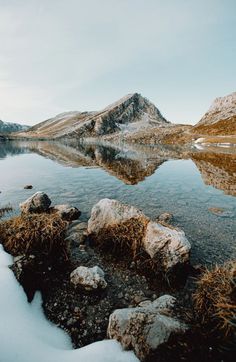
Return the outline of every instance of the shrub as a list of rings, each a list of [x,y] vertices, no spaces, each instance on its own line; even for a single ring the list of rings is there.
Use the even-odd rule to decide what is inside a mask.
[[[220,329],[224,334],[225,336],[236,332],[236,261],[231,261],[221,266],[217,266],[212,269],[205,272],[197,283],[197,288],[193,296],[195,311],[197,312],[198,316],[203,324],[209,324],[216,328]]]
[[[60,218],[58,215],[52,214],[23,214],[20,216],[14,217],[6,221],[0,222],[0,240],[7,252],[11,253],[13,256],[22,255],[22,254],[27,255],[33,254],[41,257],[55,254],[56,255],[64,253],[65,255],[67,252],[67,243],[65,240],[65,232],[68,223]]]

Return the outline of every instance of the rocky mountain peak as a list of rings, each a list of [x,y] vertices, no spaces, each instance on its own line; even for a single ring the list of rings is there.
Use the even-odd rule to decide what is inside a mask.
[[[231,117],[236,116],[236,92],[235,92],[223,97],[219,97],[215,99],[209,109],[197,125],[210,124],[212,124],[218,122],[218,121],[227,119]]]
[[[109,105],[100,111],[88,112],[68,112],[60,114],[31,128],[24,136],[33,137],[53,138],[70,137],[76,138],[93,137],[101,136],[117,132],[133,132],[139,130],[166,125],[168,126],[169,122],[163,117],[157,107],[147,99],[137,93],[133,93],[127,95],[115,102]]]

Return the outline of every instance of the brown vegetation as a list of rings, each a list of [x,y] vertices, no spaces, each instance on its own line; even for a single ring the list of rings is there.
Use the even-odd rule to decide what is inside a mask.
[[[120,224],[112,225],[100,230],[98,234],[95,235],[91,235],[91,237],[96,243],[99,246],[103,249],[109,250],[115,253],[129,253],[134,259],[139,254],[142,244],[143,236],[148,222],[146,218],[142,218],[132,218]]]
[[[221,135],[235,135],[236,133],[236,116],[235,116],[230,117],[230,118],[217,121],[218,122],[207,124],[200,124],[193,127],[192,132],[204,135],[204,134],[209,135],[216,135],[214,136]]]
[[[193,296],[195,310],[202,323],[205,325],[209,325],[222,331],[225,336],[236,332],[236,261],[226,263],[222,266],[217,266],[212,270],[208,270],[205,272],[197,283],[197,288]]]
[[[65,233],[67,225],[67,222],[63,221],[60,217],[54,214],[26,214],[9,219],[0,223],[0,233],[1,241],[6,251],[15,256],[25,254],[23,255],[28,255],[32,254],[37,255],[49,255],[67,252],[67,243],[65,240]]]

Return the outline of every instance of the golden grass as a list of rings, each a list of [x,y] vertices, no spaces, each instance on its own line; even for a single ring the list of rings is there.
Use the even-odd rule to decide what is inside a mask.
[[[232,332],[236,333],[236,261],[232,261],[221,266],[217,266],[212,270],[208,270],[205,272],[197,283],[197,288],[193,296],[195,311],[197,312],[198,316],[203,324],[212,324],[221,330],[227,336]]]
[[[137,263],[138,268],[150,275],[162,275],[166,279],[167,275],[164,271],[164,257],[160,252],[155,258],[151,258],[149,254],[145,250],[143,246],[143,239],[146,232],[148,221],[146,217],[140,217],[136,218],[134,217],[122,223],[101,229],[97,234],[90,235],[90,237],[101,250],[111,252],[114,256],[122,259],[128,257],[128,260]]]
[[[11,253],[13,256],[34,254],[35,255],[57,255],[63,253],[67,253],[67,243],[65,240],[65,233],[68,223],[60,218],[58,215],[52,214],[26,214],[20,216],[14,217],[9,220],[0,223],[0,238],[3,245],[7,252]]]
[[[197,125],[193,127],[192,132],[201,134],[212,135],[216,135],[214,136],[221,135],[236,135],[236,116],[232,116],[227,119],[220,120],[212,124],[203,124]]]
[[[121,253],[128,252],[134,258],[139,254],[142,244],[143,236],[145,232],[147,224],[147,219],[139,217],[140,218],[132,218],[120,224],[110,226],[102,229],[95,235],[91,235],[92,239],[95,240],[96,244],[103,249],[110,250],[114,252]]]

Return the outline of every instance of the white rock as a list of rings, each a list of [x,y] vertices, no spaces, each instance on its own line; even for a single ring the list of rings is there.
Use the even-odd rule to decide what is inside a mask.
[[[141,211],[134,207],[129,205],[123,204],[116,200],[106,198],[101,200],[93,207],[91,212],[91,216],[88,222],[88,233],[98,233],[102,229],[113,225],[117,225],[126,221],[132,218],[144,218],[144,217],[148,220]]]
[[[166,295],[143,307],[129,308],[115,310],[110,316],[108,328],[108,336],[119,341],[126,350],[132,348],[140,360],[145,360],[151,352],[156,350],[159,346],[168,341],[169,337],[174,333],[183,333],[187,328],[187,326],[171,316],[166,315],[168,311],[170,315],[176,298]]]
[[[76,286],[80,286],[89,291],[99,289],[104,289],[107,287],[107,283],[104,278],[104,274],[103,270],[99,267],[95,266],[91,268],[80,266],[81,267],[77,267],[71,274],[70,277],[71,283],[75,285]]]
[[[146,233],[143,240],[143,244],[146,251],[150,256],[152,258],[158,258],[160,257],[166,270],[178,264],[184,263],[188,261],[190,252],[191,246],[185,235],[184,231],[178,229],[167,227],[155,222],[150,221],[147,226]]]
[[[91,216],[88,222],[88,234],[98,238],[100,243],[104,242],[107,238],[113,241],[115,236],[115,241],[120,243],[129,241],[131,245],[134,241],[142,244],[144,249],[150,257],[160,261],[160,267],[166,271],[178,264],[184,263],[188,261],[191,247],[183,231],[177,228],[164,226],[156,222],[150,221],[141,211],[134,207],[129,205],[123,204],[116,200],[106,199],[101,199],[92,209]],[[135,218],[136,223],[127,225],[126,221],[130,221]],[[122,228],[122,224],[125,224],[125,228]],[[135,234],[138,237],[134,240]],[[131,228],[126,231],[127,227]]]
[[[48,210],[51,204],[51,201],[47,194],[43,192],[37,192],[25,201],[19,205],[22,212],[25,213],[33,213],[44,212]]]

